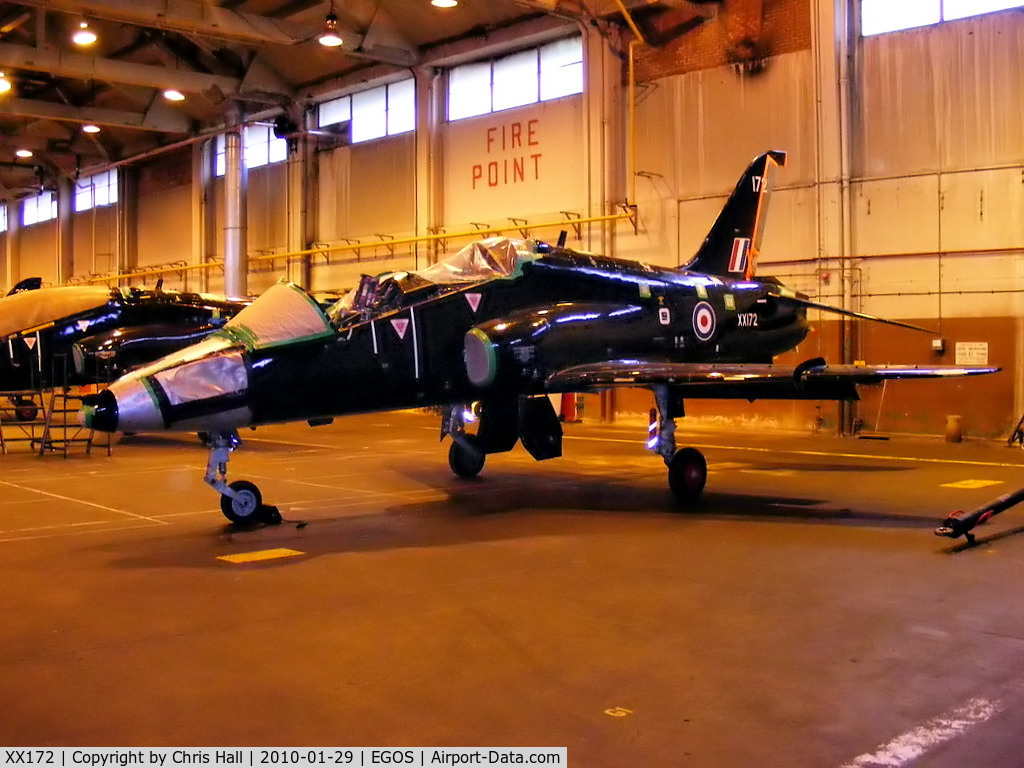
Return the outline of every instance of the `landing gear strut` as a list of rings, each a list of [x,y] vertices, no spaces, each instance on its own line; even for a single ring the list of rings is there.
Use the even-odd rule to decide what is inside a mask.
[[[454,474],[462,478],[473,478],[480,474],[485,465],[486,455],[480,447],[474,435],[465,432],[465,413],[472,412],[470,408],[459,405],[446,406],[442,422],[442,440],[445,435],[450,435],[453,441],[448,454],[449,465]]]
[[[656,423],[652,415],[652,425],[654,432],[648,446],[663,458],[668,468],[668,480],[670,489],[679,501],[688,504],[692,504],[698,501],[706,484],[707,476],[707,465],[703,454],[695,448],[689,447],[676,450],[675,431],[675,417],[683,415],[682,401],[674,398],[669,387],[663,385],[654,387],[656,409]]]
[[[208,434],[210,450],[204,481],[221,494],[221,511],[230,522],[242,525],[249,525],[259,522],[271,525],[279,524],[283,521],[279,510],[275,507],[263,504],[261,493],[255,484],[242,480],[226,483],[227,467],[231,452],[242,443],[236,430],[224,432],[212,432]]]

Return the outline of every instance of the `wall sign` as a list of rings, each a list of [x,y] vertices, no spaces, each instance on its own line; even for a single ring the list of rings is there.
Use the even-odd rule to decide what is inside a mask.
[[[524,182],[528,179],[539,180],[542,154],[540,150],[540,118],[517,120],[488,126],[484,132],[485,157],[473,165],[471,172],[473,190],[483,185],[493,187]]]
[[[588,212],[588,176],[586,169],[587,144],[580,137],[585,135],[581,98],[571,97],[447,123],[444,128],[441,153],[444,160],[443,219],[447,226],[468,228],[467,224],[507,225],[508,217],[526,218],[541,215],[548,219],[558,220],[560,211]]]
[[[987,342],[957,342],[955,345],[955,365],[989,365],[989,346]]]

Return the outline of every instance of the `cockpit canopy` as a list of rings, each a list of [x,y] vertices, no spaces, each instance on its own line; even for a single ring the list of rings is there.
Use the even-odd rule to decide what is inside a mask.
[[[534,260],[541,255],[538,241],[493,237],[470,243],[448,258],[421,270],[386,273],[377,277],[364,275],[359,286],[351,290],[328,309],[327,314],[336,326],[351,321],[353,314],[366,310],[379,310],[394,302],[403,293],[411,289],[432,285],[438,286],[474,283],[490,279],[508,278],[514,275],[523,262]]]
[[[492,278],[507,277],[513,274],[522,260],[532,260],[538,256],[537,241],[513,239],[502,237],[493,237],[472,242],[448,258],[415,273],[429,282],[440,284],[471,282]]]

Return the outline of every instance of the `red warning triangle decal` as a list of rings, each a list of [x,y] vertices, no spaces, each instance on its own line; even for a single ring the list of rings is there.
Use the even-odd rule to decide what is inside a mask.
[[[392,326],[401,340],[403,340],[410,322],[408,318],[397,318],[390,321]]]
[[[466,293],[465,296],[473,312],[476,313],[481,302],[482,297],[482,293]]]
[[[33,335],[32,337],[24,337],[23,339],[26,345],[30,350],[34,349],[36,343],[36,339]]]

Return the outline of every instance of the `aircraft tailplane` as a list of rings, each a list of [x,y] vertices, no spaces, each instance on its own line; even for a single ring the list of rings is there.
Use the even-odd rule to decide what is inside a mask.
[[[760,249],[769,201],[777,168],[785,165],[786,155],[785,151],[769,151],[755,158],[743,173],[704,241],[691,261],[681,266],[682,269],[737,279],[751,279],[755,273],[756,259]]]

